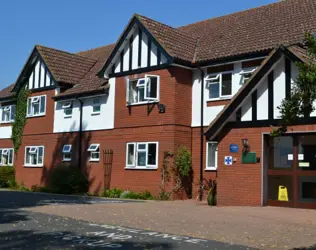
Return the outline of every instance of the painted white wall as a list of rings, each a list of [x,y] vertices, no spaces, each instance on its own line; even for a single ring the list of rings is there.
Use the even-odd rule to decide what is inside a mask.
[[[258,85],[257,92],[257,120],[267,120],[268,118],[268,86],[267,77],[265,76]]]
[[[130,51],[129,46],[126,46],[125,50],[124,48],[123,64],[123,71],[128,71],[129,69],[129,57]]]
[[[132,51],[132,69],[137,69],[138,67],[138,57],[139,41],[139,36],[138,34],[134,34],[134,39],[132,45],[133,50]]]
[[[248,97],[245,101],[243,105],[242,104],[241,115],[241,121],[251,121],[252,119],[252,100],[250,96],[250,98]]]
[[[282,101],[285,97],[286,89],[286,85],[285,78],[286,80],[285,73],[285,59],[283,55],[282,57],[276,64],[274,68],[274,73],[273,92],[273,98],[274,104],[273,102],[274,108],[274,119],[279,119],[280,117],[280,112],[277,107],[280,106],[280,105]]]
[[[157,49],[158,49],[156,45],[152,42],[151,43],[151,58],[150,62],[151,66],[156,66],[158,64],[157,61]]]
[[[108,80],[110,85],[109,94],[93,97],[86,98],[82,99],[83,103],[83,122],[82,126],[84,131],[97,130],[110,129],[114,129],[114,124],[115,84],[115,77]],[[72,117],[64,117],[64,111],[61,106],[68,100],[55,102],[55,110],[54,129],[54,133],[63,132],[70,132],[79,131],[80,119],[80,104],[78,100],[73,100],[73,112]],[[92,114],[93,108],[92,103],[95,98],[99,98],[101,105],[101,113],[96,115]]]
[[[2,126],[4,127],[0,127],[0,139],[7,139],[11,138],[12,132],[12,126]]]
[[[28,81],[28,85],[29,89],[33,89],[33,79],[34,81],[34,89],[46,87],[55,85],[54,81],[51,78],[51,76],[47,70],[45,76],[45,69],[46,65],[38,60],[35,64],[34,69],[30,76]],[[45,77],[46,79],[46,86],[45,83]]]
[[[143,31],[142,36],[142,45],[141,62],[141,66],[142,68],[147,67],[148,50],[148,37]]]

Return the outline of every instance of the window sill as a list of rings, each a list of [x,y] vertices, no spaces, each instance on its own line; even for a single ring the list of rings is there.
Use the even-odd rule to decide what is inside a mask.
[[[89,162],[99,162],[101,160],[99,159],[89,159]]]
[[[92,112],[91,115],[92,116],[100,115],[101,112]]]
[[[10,124],[14,122],[15,121],[3,121],[5,122],[0,122],[0,126],[2,124]]]
[[[159,99],[158,101],[152,101],[142,102],[138,103],[126,104],[127,107],[135,106],[146,105],[159,103]]]
[[[24,165],[24,167],[29,168],[43,168],[43,165]]]
[[[226,97],[215,98],[205,100],[208,102],[217,101],[219,101],[230,100],[232,97],[233,96],[228,96]]]
[[[125,169],[130,170],[156,170],[159,168],[157,167],[125,167]]]
[[[46,112],[45,114],[33,115],[31,116],[27,115],[26,118],[33,118],[46,116]]]
[[[206,168],[203,170],[208,171],[217,171],[217,168]]]
[[[0,167],[13,167],[13,165],[9,164],[0,164]]]
[[[72,115],[68,115],[70,116],[65,116],[63,117],[67,119],[72,118]]]

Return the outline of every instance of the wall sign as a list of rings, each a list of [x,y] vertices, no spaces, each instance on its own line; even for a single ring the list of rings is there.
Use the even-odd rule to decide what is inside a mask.
[[[231,153],[237,153],[239,149],[237,144],[230,144],[229,148]]]
[[[232,162],[232,156],[225,156],[224,161],[225,165],[232,165],[233,160]]]

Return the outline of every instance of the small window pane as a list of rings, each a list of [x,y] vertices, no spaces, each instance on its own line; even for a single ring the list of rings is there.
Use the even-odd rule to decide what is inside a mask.
[[[15,115],[16,107],[14,104],[12,107],[11,105],[11,120],[13,121],[15,119]]]
[[[145,101],[145,88],[143,87],[139,87],[138,90],[138,102],[142,102]]]
[[[137,86],[137,81],[133,80],[135,81],[130,81],[129,84],[129,102],[131,103],[135,103],[138,101],[137,97],[138,99],[138,94],[136,84]]]
[[[293,141],[292,137],[288,136],[285,136],[281,137],[275,137],[271,138],[271,144],[270,151],[271,157],[269,157],[270,161],[270,168],[283,169],[289,169],[292,167],[293,161]]]
[[[91,152],[90,158],[94,160],[99,160],[99,157],[100,153],[98,152]]]
[[[64,115],[67,116],[72,116],[73,111],[72,108],[66,108],[68,109],[64,109]]]
[[[26,153],[25,162],[26,164],[30,164],[30,156],[29,152],[30,148],[28,146],[26,149]]]
[[[8,160],[8,164],[11,165],[13,164],[13,149],[11,149],[10,148],[8,157],[9,159]]]
[[[232,74],[230,73],[228,74],[223,74],[222,77],[222,91],[221,95],[224,96],[226,96],[231,95],[232,91]]]
[[[42,164],[43,162],[43,152],[44,148],[43,147],[39,147],[38,150],[38,164]]]
[[[146,144],[138,144],[138,150],[145,150],[146,148]]]
[[[151,98],[158,98],[158,94],[157,96],[158,90],[158,77],[149,77],[149,83],[148,81],[149,87],[148,85],[147,92],[148,90],[147,96]]]
[[[93,106],[93,113],[100,113],[101,110],[101,106],[99,105],[95,106]]]
[[[207,153],[208,157],[207,162],[207,167],[210,168],[216,168],[217,162],[216,164],[217,159],[216,161],[217,153],[216,155],[217,149],[217,143],[208,143],[207,146],[208,144]]]
[[[138,152],[137,162],[137,166],[145,167],[146,165],[146,152]]]
[[[210,99],[215,98],[219,98],[219,83],[211,83],[213,84],[209,84],[209,97]]]
[[[40,111],[39,109],[40,107],[39,108],[39,104],[37,101],[36,103],[32,103],[33,109],[33,115],[38,115]]]
[[[156,163],[157,149],[157,144],[148,144],[148,165],[156,165],[157,161]]]
[[[46,96],[42,96],[40,102],[40,113],[45,113],[46,98]]]
[[[28,111],[27,110],[28,115],[32,115],[31,114],[32,107],[31,98],[28,99],[28,103],[27,107]]]
[[[128,148],[127,153],[128,151],[127,155],[128,153],[127,158],[127,165],[135,165],[135,145],[133,144],[128,144]]]

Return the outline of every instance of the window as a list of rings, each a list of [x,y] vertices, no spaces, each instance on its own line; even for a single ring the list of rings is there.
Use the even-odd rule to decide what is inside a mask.
[[[241,83],[242,85],[246,83],[256,69],[257,68],[245,68],[247,69],[243,69],[240,74],[242,76],[241,81]]]
[[[209,170],[215,170],[217,169],[218,155],[218,143],[216,142],[207,142],[207,147],[206,158],[207,156],[206,163],[206,169]]]
[[[62,150],[63,158],[62,160],[65,161],[71,161],[72,153],[72,145],[67,145],[69,144],[65,145],[64,145]]]
[[[216,99],[226,97],[230,97],[232,94],[232,73],[230,72],[226,72],[222,73],[209,75],[205,78],[209,91],[209,99]]]
[[[148,143],[143,142],[145,143],[127,143],[126,152],[126,168],[137,168],[144,169],[157,168],[158,164],[158,142],[146,142]]]
[[[95,115],[100,114],[101,110],[101,108],[100,99],[93,99],[93,109],[92,114]]]
[[[27,116],[29,117],[45,115],[46,103],[46,96],[34,96],[36,97],[31,97],[28,99]]]
[[[13,122],[15,117],[15,112],[16,106],[14,105],[9,106],[1,107],[2,113],[1,118],[1,122],[5,123],[6,122]]]
[[[44,146],[28,146],[26,147],[25,148],[25,161],[23,165],[33,167],[31,166],[37,167],[41,167],[43,166],[44,152]]]
[[[1,150],[0,148],[0,166],[13,166],[13,161],[14,151],[11,147],[11,149],[6,149],[2,148]]]
[[[65,102],[62,106],[62,107],[64,110],[64,116],[65,118],[72,117],[73,110],[72,107],[72,102]]]
[[[100,157],[100,144],[91,144],[89,148],[88,147],[88,152],[90,152],[90,161],[99,161]]]
[[[128,80],[127,85],[127,104],[147,103],[151,101],[158,101],[159,99],[159,88],[160,78],[159,76],[151,75],[145,75],[145,77],[143,78],[132,80]]]

